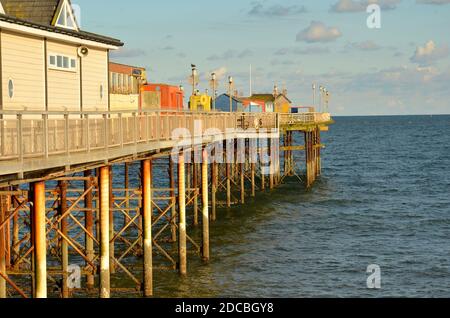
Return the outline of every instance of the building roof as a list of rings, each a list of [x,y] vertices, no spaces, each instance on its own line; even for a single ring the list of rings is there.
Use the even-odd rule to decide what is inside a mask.
[[[253,94],[252,96],[247,99],[253,99],[262,101],[267,102],[275,102],[275,100],[281,97],[283,97],[290,103],[291,103],[290,99],[285,95],[284,94],[280,94],[275,98],[273,94]]]
[[[31,22],[46,25],[51,25],[52,20],[56,13],[56,10],[60,1],[58,0],[1,0],[5,13],[11,16]]]
[[[253,99],[266,102],[274,102],[275,100],[273,94],[254,94],[247,99]]]
[[[240,103],[238,102],[242,102],[242,100],[240,98],[236,97],[233,96],[232,99],[237,102]],[[223,94],[222,94],[219,96],[217,97],[224,96],[228,98],[230,97],[229,94],[225,93]]]
[[[0,21],[7,22],[46,31],[72,36],[78,38],[115,46],[123,46],[123,43],[119,40],[113,38],[79,30],[79,31],[54,26],[52,22],[59,7],[64,0],[0,0],[0,2],[6,14],[0,14]]]

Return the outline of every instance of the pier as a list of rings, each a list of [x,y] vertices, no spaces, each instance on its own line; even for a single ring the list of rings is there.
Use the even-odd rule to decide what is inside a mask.
[[[35,298],[84,296],[108,298],[131,292],[144,297],[153,297],[153,277],[161,270],[168,270],[181,275],[189,275],[189,258],[198,257],[207,263],[212,258],[209,225],[219,217],[218,208],[246,204],[246,198],[255,196],[257,192],[273,190],[287,178],[297,178],[310,189],[321,172],[321,134],[333,122],[329,113],[237,113],[165,111],[119,112],[62,112],[2,111],[0,119],[0,298],[11,297]],[[294,152],[305,151],[305,162],[299,163],[294,158]],[[202,237],[191,236],[192,228],[197,228]],[[117,286],[116,281],[127,280],[129,286]],[[132,180],[139,180],[139,187],[133,186]]]

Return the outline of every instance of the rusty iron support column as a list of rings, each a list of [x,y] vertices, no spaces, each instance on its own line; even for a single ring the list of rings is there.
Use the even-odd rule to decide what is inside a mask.
[[[191,174],[192,162],[187,162],[189,163],[185,163],[185,175],[186,189],[190,189],[191,187]],[[190,157],[191,159],[188,161],[192,161],[192,158]],[[189,156],[191,156],[190,152],[189,151]]]
[[[172,158],[170,155],[169,160],[169,170],[170,194],[172,207],[171,210],[171,241],[176,243],[177,239],[177,234],[176,221],[177,217],[176,204],[175,185],[175,181],[174,172],[175,167],[172,160]]]
[[[86,208],[85,217],[85,225],[86,231],[91,235],[85,234],[85,243],[86,253],[87,259],[91,262],[93,262],[95,257],[94,242],[91,236],[94,236],[94,223],[93,200],[93,194],[92,190],[86,194],[85,199],[85,210]],[[87,276],[86,284],[88,289],[93,289],[95,283],[94,268],[90,268],[90,272]],[[84,171],[84,177],[90,179],[86,179],[84,183],[84,190],[87,191],[93,184],[91,175],[91,171]],[[88,264],[86,261],[86,267]]]
[[[6,245],[10,243],[6,239],[6,232],[4,227],[0,231],[0,272],[6,276]],[[0,224],[2,224],[6,218],[7,206],[7,199],[6,195],[0,195]],[[0,299],[3,299],[7,297],[7,289],[6,280],[0,276]]]
[[[143,201],[142,213],[143,217],[143,232],[144,240],[143,244],[144,258],[144,297],[149,297],[153,296],[153,272],[152,249],[152,178],[152,163],[149,159],[142,161],[141,166],[142,199]]]
[[[11,268],[11,260],[12,262],[11,255],[11,223],[9,220],[5,225],[5,244],[6,264],[6,268],[9,269]],[[11,195],[6,196],[6,203],[5,201],[6,206],[5,213],[5,218],[6,216],[8,211],[10,210],[11,206]]]
[[[321,138],[321,132],[319,127],[318,129],[318,144],[321,146],[318,149],[318,171],[319,177],[322,173],[322,166],[321,151],[321,147],[322,143]]]
[[[46,205],[45,182],[41,181],[33,184],[33,218],[34,238],[35,276],[35,298],[47,298],[47,280],[46,245]]]
[[[19,270],[19,264],[17,264],[17,263],[20,258],[20,251],[19,236],[20,232],[19,223],[19,213],[16,213],[13,218],[12,239],[12,247],[14,255],[12,266],[14,270]],[[16,200],[12,200],[12,206],[14,209],[18,207],[18,202],[17,204]],[[18,190],[18,187],[12,187],[13,191]]]
[[[240,184],[241,204],[245,204],[245,177],[244,172],[245,174],[245,168],[243,163],[241,163],[239,164]]]
[[[206,150],[203,150],[202,173],[202,229],[203,227],[202,236],[202,255],[204,261],[209,261],[210,257],[209,236],[209,200],[208,196],[209,192],[208,185],[208,155]]]
[[[269,139],[269,151],[270,157],[269,180],[269,184],[270,190],[273,190],[274,186],[274,174],[275,170],[274,163],[273,157],[274,159],[274,150],[272,145],[272,141],[273,140]]]
[[[295,174],[295,170],[294,172],[295,166],[294,157],[294,153],[291,149],[289,152],[289,166],[291,167],[291,171],[290,175],[292,178]],[[289,134],[289,146],[293,147],[294,145],[294,133],[292,130]]]
[[[96,168],[95,171],[95,175],[97,179],[96,186],[96,191],[95,202],[97,211],[100,211],[100,168]],[[100,227],[101,229],[100,220],[100,213],[98,212],[95,216],[95,220],[96,228],[95,226],[96,232],[96,236],[99,241],[100,239]]]
[[[211,170],[212,180],[211,185],[212,183],[211,196],[212,196],[211,201],[211,219],[213,222],[216,221],[217,217],[216,206],[216,198],[218,179],[218,165],[215,157],[211,165]]]
[[[228,161],[226,164],[226,188],[227,196],[227,206],[228,208],[231,207],[231,165]],[[229,159],[228,157],[227,160]]]
[[[181,275],[187,275],[187,257],[186,234],[186,194],[185,167],[185,159],[183,153],[179,154],[178,171],[178,178],[179,212],[179,271]]]
[[[109,236],[110,240],[115,237],[114,210],[114,196],[113,189],[114,185],[113,183],[114,179],[113,172],[113,167],[112,165],[109,169],[109,202],[110,206],[109,213]],[[110,257],[114,257],[115,255],[115,241],[110,241],[109,245],[110,247]],[[115,264],[114,262],[110,262],[110,272],[111,274],[115,274],[116,270],[115,269]]]
[[[255,163],[251,163],[251,196],[254,197],[256,196],[255,178]]]
[[[198,168],[198,164],[195,160],[195,150],[193,153],[193,165],[192,163],[193,169],[193,187],[195,191],[194,194],[195,195],[193,203],[193,224],[194,226],[198,226],[199,222],[198,213],[199,209],[198,207],[199,187],[199,183],[198,172],[199,174]]]
[[[130,196],[129,191],[130,187],[129,178],[129,164],[128,162],[124,164],[124,178],[125,198],[126,202],[125,205],[127,213],[131,212],[130,211]],[[123,224],[124,228],[131,220],[128,216],[125,216],[124,219],[124,226]]]
[[[68,276],[69,257],[68,248],[68,244],[66,240],[61,237],[60,239],[61,247],[61,256],[62,282],[62,298],[69,298],[70,293],[67,282]],[[66,213],[67,209],[67,181],[59,181],[58,184],[60,198],[59,207],[59,213],[60,217]],[[60,226],[62,234],[66,237],[68,237],[68,222],[65,216],[61,221]]]
[[[109,203],[110,195],[110,167],[105,166],[100,168],[99,173],[99,186],[100,190],[99,195],[100,207],[100,211],[99,215],[100,219],[100,291],[100,298],[110,298],[110,219],[110,201]]]

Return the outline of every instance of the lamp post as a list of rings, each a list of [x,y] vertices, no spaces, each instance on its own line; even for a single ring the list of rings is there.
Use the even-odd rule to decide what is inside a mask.
[[[326,111],[324,112],[328,113],[329,111],[329,101],[330,95],[329,91],[326,91]]]
[[[181,99],[182,109],[184,109],[184,87],[183,85],[179,85],[179,89],[181,93]]]
[[[319,104],[319,111],[322,111],[323,101],[323,97],[324,87],[322,86],[320,86],[319,91],[320,91],[319,94],[320,99]]]
[[[234,112],[233,111],[232,104],[232,90],[233,80],[232,76],[229,76],[228,80],[229,86],[229,90],[230,106],[230,113]]]
[[[217,74],[213,73],[211,75],[212,86],[213,92],[213,102],[212,100],[213,111],[216,111],[216,75]]]
[[[316,106],[316,84],[314,83],[312,84],[313,96],[313,105],[315,109]]]
[[[197,85],[196,80],[197,74],[198,74],[196,66],[197,65],[191,64],[192,72],[192,95],[195,95],[195,90]]]

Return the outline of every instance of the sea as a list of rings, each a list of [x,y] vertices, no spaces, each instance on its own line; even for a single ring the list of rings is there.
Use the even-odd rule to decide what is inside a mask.
[[[218,210],[218,220],[211,224],[211,260],[207,265],[197,257],[189,256],[188,277],[182,278],[172,272],[158,271],[154,273],[155,295],[159,297],[330,297],[450,297],[450,116],[395,116],[391,117],[337,117],[329,132],[323,133],[322,138],[326,148],[322,151],[323,167],[322,175],[310,191],[294,177],[273,191],[259,192],[254,199],[248,198],[246,205]],[[295,158],[301,173],[304,168],[303,153],[298,153]],[[298,134],[296,142],[301,143],[303,138]]]

